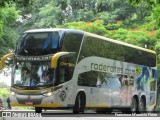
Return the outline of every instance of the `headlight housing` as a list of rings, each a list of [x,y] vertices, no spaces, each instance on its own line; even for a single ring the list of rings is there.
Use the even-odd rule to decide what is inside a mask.
[[[12,91],[11,94],[13,96],[17,95],[16,94],[16,93]]]
[[[48,96],[48,97],[52,95],[54,93],[52,92],[46,92],[48,93],[43,93],[44,96]]]

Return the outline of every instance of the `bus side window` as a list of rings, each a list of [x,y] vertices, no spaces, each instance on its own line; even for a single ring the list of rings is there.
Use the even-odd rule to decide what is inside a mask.
[[[87,72],[86,72],[79,74],[78,79],[78,85],[81,86],[85,86],[96,87],[97,81],[97,72],[95,71],[89,71]]]
[[[65,81],[65,69],[62,67],[60,67],[60,72],[59,70],[60,74],[60,83],[64,83]]]
[[[66,33],[64,37],[64,40],[62,42],[62,51],[74,52],[78,52],[80,48],[81,43],[83,35],[82,34],[72,33]]]
[[[60,83],[62,83],[66,82],[70,80],[72,76],[72,72],[70,67],[68,66],[64,66],[60,65],[59,69]]]
[[[84,75],[83,73],[79,75],[78,80],[78,85],[81,86],[89,86],[89,84],[86,78],[85,77],[85,73]]]

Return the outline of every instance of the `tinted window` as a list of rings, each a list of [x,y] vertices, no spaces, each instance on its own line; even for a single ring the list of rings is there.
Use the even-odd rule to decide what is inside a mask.
[[[94,71],[88,71],[90,72],[85,72],[80,74],[78,78],[78,85],[81,86],[87,86],[96,87],[97,80],[98,74],[98,72]]]
[[[56,76],[57,75],[56,83],[55,84],[57,85],[68,81],[72,79],[73,74],[75,66],[75,59],[74,54],[70,55],[62,56],[58,59],[58,65],[57,70],[56,74],[57,72]]]
[[[78,52],[80,48],[81,43],[83,36],[83,34],[75,33],[66,33],[62,43],[62,51],[73,52]]]
[[[59,46],[58,46],[59,44],[60,36],[58,32],[41,32],[37,33],[25,33],[22,37],[17,46],[16,54],[21,55],[40,55],[49,54],[53,54],[55,50],[57,50]]]
[[[99,85],[103,88],[107,87],[108,88],[115,89],[115,90],[120,88],[121,85],[119,80],[117,76],[111,73],[100,72],[96,71],[90,71],[86,72],[79,74],[78,81],[78,85],[80,86],[84,86],[97,87],[95,86]]]
[[[92,56],[96,56],[101,57],[112,59],[120,61],[127,62],[135,64],[143,65],[153,67],[157,66],[156,65],[156,54],[154,54],[144,51],[133,48],[126,46],[114,43],[97,38],[87,36],[84,40],[83,43],[79,59],[79,61],[86,57]]]

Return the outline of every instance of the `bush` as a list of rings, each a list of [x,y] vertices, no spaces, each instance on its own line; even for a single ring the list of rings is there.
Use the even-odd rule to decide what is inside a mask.
[[[106,27],[107,30],[116,30],[120,28],[124,27],[124,25],[122,21],[117,21],[117,23],[108,23]]]
[[[98,20],[98,19],[94,22],[81,22],[83,21],[77,22],[65,23],[64,25],[60,26],[57,27],[60,28],[62,27],[63,28],[75,29],[82,30],[93,33],[100,35],[103,35],[107,33],[108,32],[105,28],[103,24],[103,21],[102,20]]]
[[[158,29],[157,31],[156,29],[155,37],[158,39],[160,39],[160,29]]]

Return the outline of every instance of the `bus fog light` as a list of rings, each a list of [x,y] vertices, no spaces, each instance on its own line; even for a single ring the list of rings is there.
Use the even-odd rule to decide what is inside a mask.
[[[47,93],[42,94],[46,96],[50,96],[54,93],[50,92],[47,92],[49,93]]]

